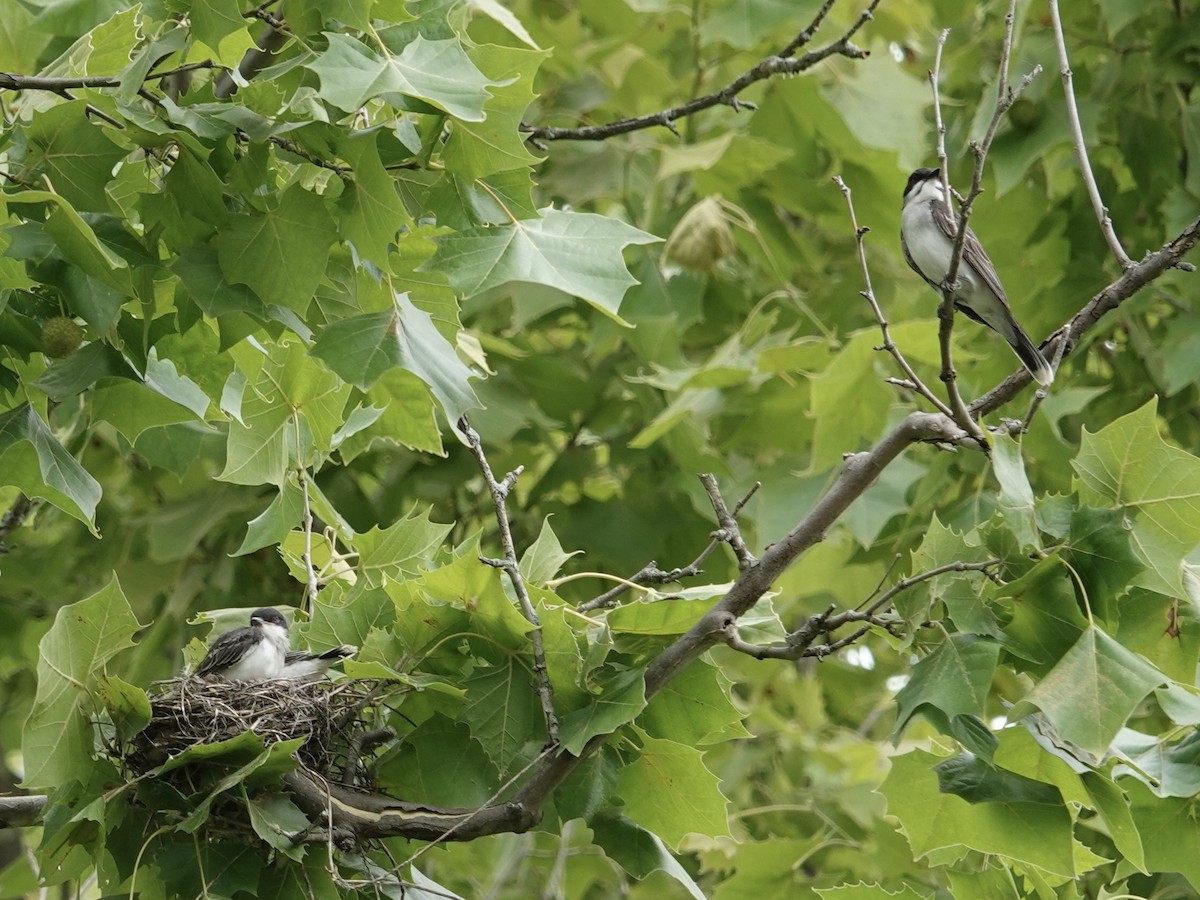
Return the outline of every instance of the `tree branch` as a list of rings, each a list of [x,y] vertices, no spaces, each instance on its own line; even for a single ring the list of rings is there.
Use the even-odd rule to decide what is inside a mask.
[[[238,90],[238,81],[247,82],[271,63],[273,55],[288,41],[288,35],[278,27],[267,26],[257,40],[257,47],[246,51],[239,64],[235,75],[224,71],[218,76],[213,85],[214,97],[219,100],[227,98]]]
[[[0,796],[0,829],[34,826],[40,822],[41,816],[47,802],[47,795],[24,795],[20,796]]]
[[[506,498],[524,468],[520,467],[506,475],[502,481],[497,481],[483,450],[480,438],[464,416],[458,421],[458,429],[463,434],[489,489],[499,529],[504,558],[499,560],[480,558],[487,564],[503,570],[507,573],[515,591],[521,611],[534,628],[530,632],[537,692],[542,706],[549,744],[558,742],[558,723],[554,707],[553,692],[546,663],[541,623],[533,606],[519,566],[506,507]]]
[[[864,25],[871,20],[880,0],[873,0],[841,37],[821,48],[795,58],[793,54],[812,39],[836,0],[826,0],[810,24],[777,54],[769,56],[719,90],[672,108],[640,116],[622,119],[603,125],[572,127],[533,126],[522,122],[519,129],[535,141],[564,140],[600,140],[655,126],[665,127],[678,135],[673,123],[677,120],[715,106],[729,106],[738,112],[742,106],[754,110],[755,104],[737,99],[738,94],[754,83],[781,74],[795,74],[809,69],[831,56],[838,55],[853,59],[863,59],[869,54],[850,41]]]
[[[1048,0],[1048,4],[1059,61],[1068,117],[1075,153],[1088,194],[1103,235],[1110,249],[1124,270],[1134,265],[1117,236],[1111,219],[1101,197],[1089,160],[1073,88],[1073,75],[1070,67],[1057,0]]]

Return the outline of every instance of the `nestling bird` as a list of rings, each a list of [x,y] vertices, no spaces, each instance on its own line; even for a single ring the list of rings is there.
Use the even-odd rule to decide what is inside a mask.
[[[275,608],[259,608],[251,616],[249,626],[235,629],[218,636],[194,673],[198,676],[214,675],[228,680],[255,681],[274,679],[306,680],[318,677],[333,665],[357,652],[357,647],[345,644],[320,653],[291,650],[287,620]]]
[[[939,293],[949,269],[959,222],[945,198],[939,168],[919,168],[910,175],[904,192],[901,222],[901,246],[908,265]],[[1051,366],[1014,317],[996,270],[973,231],[968,227],[965,234],[954,296],[955,307],[970,318],[998,332],[1008,343],[1035,380],[1042,385],[1049,385],[1055,376]]]
[[[215,675],[229,680],[254,681],[284,677],[285,660],[290,648],[288,625],[283,616],[274,608],[259,608],[252,613],[249,626],[235,629],[220,635],[212,644],[195,672],[197,676]]]

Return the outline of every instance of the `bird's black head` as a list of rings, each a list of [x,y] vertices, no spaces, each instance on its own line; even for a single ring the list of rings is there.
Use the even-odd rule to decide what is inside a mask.
[[[906,197],[920,184],[932,178],[936,178],[940,176],[940,168],[917,168],[909,177],[904,192],[903,196]]]
[[[267,607],[257,609],[252,613],[251,620],[251,625],[255,626],[263,624],[273,624],[287,629],[287,623],[285,618],[276,609]]]

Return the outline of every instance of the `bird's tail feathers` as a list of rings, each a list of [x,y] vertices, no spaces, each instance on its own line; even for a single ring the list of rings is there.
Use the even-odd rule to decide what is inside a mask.
[[[1031,340],[1021,327],[1013,320],[1014,334],[1009,340],[1010,345],[1021,362],[1029,371],[1036,382],[1042,385],[1050,385],[1054,379],[1054,371],[1039,349]]]

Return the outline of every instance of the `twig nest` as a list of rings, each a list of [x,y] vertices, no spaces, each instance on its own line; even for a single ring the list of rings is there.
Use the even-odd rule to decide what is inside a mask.
[[[375,682],[347,681],[342,682],[281,680],[245,682],[183,677],[159,683],[162,692],[152,696],[150,723],[132,738],[122,756],[134,774],[145,774],[192,747],[232,740],[251,731],[266,745],[301,738],[306,739],[296,754],[305,766],[322,774],[344,759],[351,735],[359,725],[360,712],[368,705]]]

